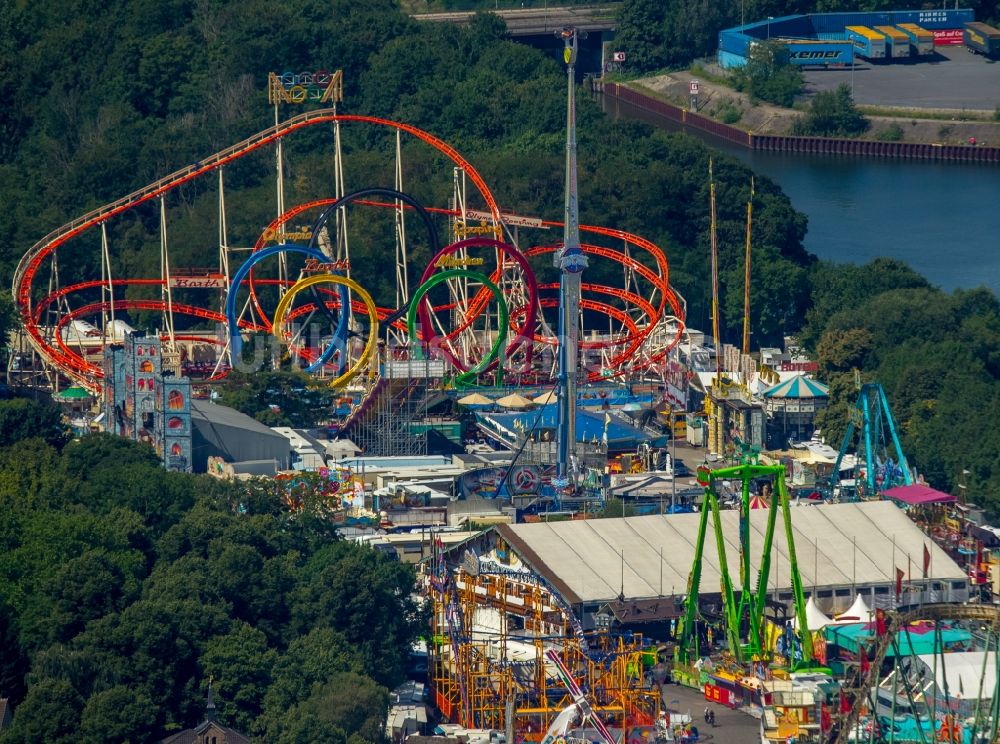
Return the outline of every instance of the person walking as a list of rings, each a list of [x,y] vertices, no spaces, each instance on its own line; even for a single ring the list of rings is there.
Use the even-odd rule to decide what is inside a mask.
[[[709,724],[710,720],[710,709],[706,706],[705,710],[704,711],[704,720],[706,724]]]

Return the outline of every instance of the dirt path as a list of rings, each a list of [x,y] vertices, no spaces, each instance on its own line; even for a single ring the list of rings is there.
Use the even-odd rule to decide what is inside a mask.
[[[691,80],[698,79],[701,87],[698,112],[729,124],[744,130],[760,134],[789,134],[792,121],[803,114],[798,111],[779,107],[763,102],[753,104],[747,95],[720,84],[707,81],[701,76],[684,71],[639,79],[630,84],[642,92],[652,93],[680,106],[688,106],[688,85]],[[950,119],[916,119],[904,117],[868,116],[871,126],[863,139],[878,139],[878,134],[894,124],[902,128],[902,141],[918,143],[966,144],[972,136],[979,145],[1000,145],[1000,122],[974,121],[959,121],[960,112]],[[723,119],[723,111],[739,111],[740,118],[734,122]]]

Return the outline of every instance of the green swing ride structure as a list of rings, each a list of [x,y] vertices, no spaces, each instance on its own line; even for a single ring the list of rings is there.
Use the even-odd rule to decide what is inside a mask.
[[[696,626],[699,616],[699,594],[705,539],[711,514],[721,576],[721,587],[726,635],[730,651],[738,664],[771,660],[764,642],[764,614],[774,535],[779,508],[782,515],[789,556],[795,615],[799,629],[807,628],[803,587],[797,564],[784,465],[757,465],[757,452],[743,452],[743,463],[732,467],[710,470],[706,467],[698,468],[698,482],[705,489],[695,549],[695,556],[688,582],[685,613],[681,621],[676,659],[683,664],[689,664],[699,657],[699,640]],[[729,572],[716,482],[741,481],[741,498],[739,514],[739,562],[740,586],[738,598]],[[750,524],[751,484],[754,479],[773,479],[773,483],[761,559],[755,584],[751,579],[750,554]],[[801,661],[791,662],[796,669],[809,668],[815,665],[812,641],[809,632],[800,632]]]

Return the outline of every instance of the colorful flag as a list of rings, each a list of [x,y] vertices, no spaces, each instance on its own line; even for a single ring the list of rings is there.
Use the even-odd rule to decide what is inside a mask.
[[[926,579],[928,578],[928,574],[930,563],[931,555],[929,550],[926,544],[924,544],[923,549],[923,578]]]

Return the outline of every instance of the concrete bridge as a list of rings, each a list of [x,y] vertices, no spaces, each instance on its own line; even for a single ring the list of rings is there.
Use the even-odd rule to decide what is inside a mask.
[[[538,36],[550,34],[567,26],[574,27],[581,31],[604,33],[615,29],[617,20],[617,14],[620,4],[606,4],[590,6],[560,6],[537,8],[498,9],[493,12],[503,18],[512,37]],[[474,11],[457,11],[415,14],[411,17],[421,21],[467,24],[474,15]]]

